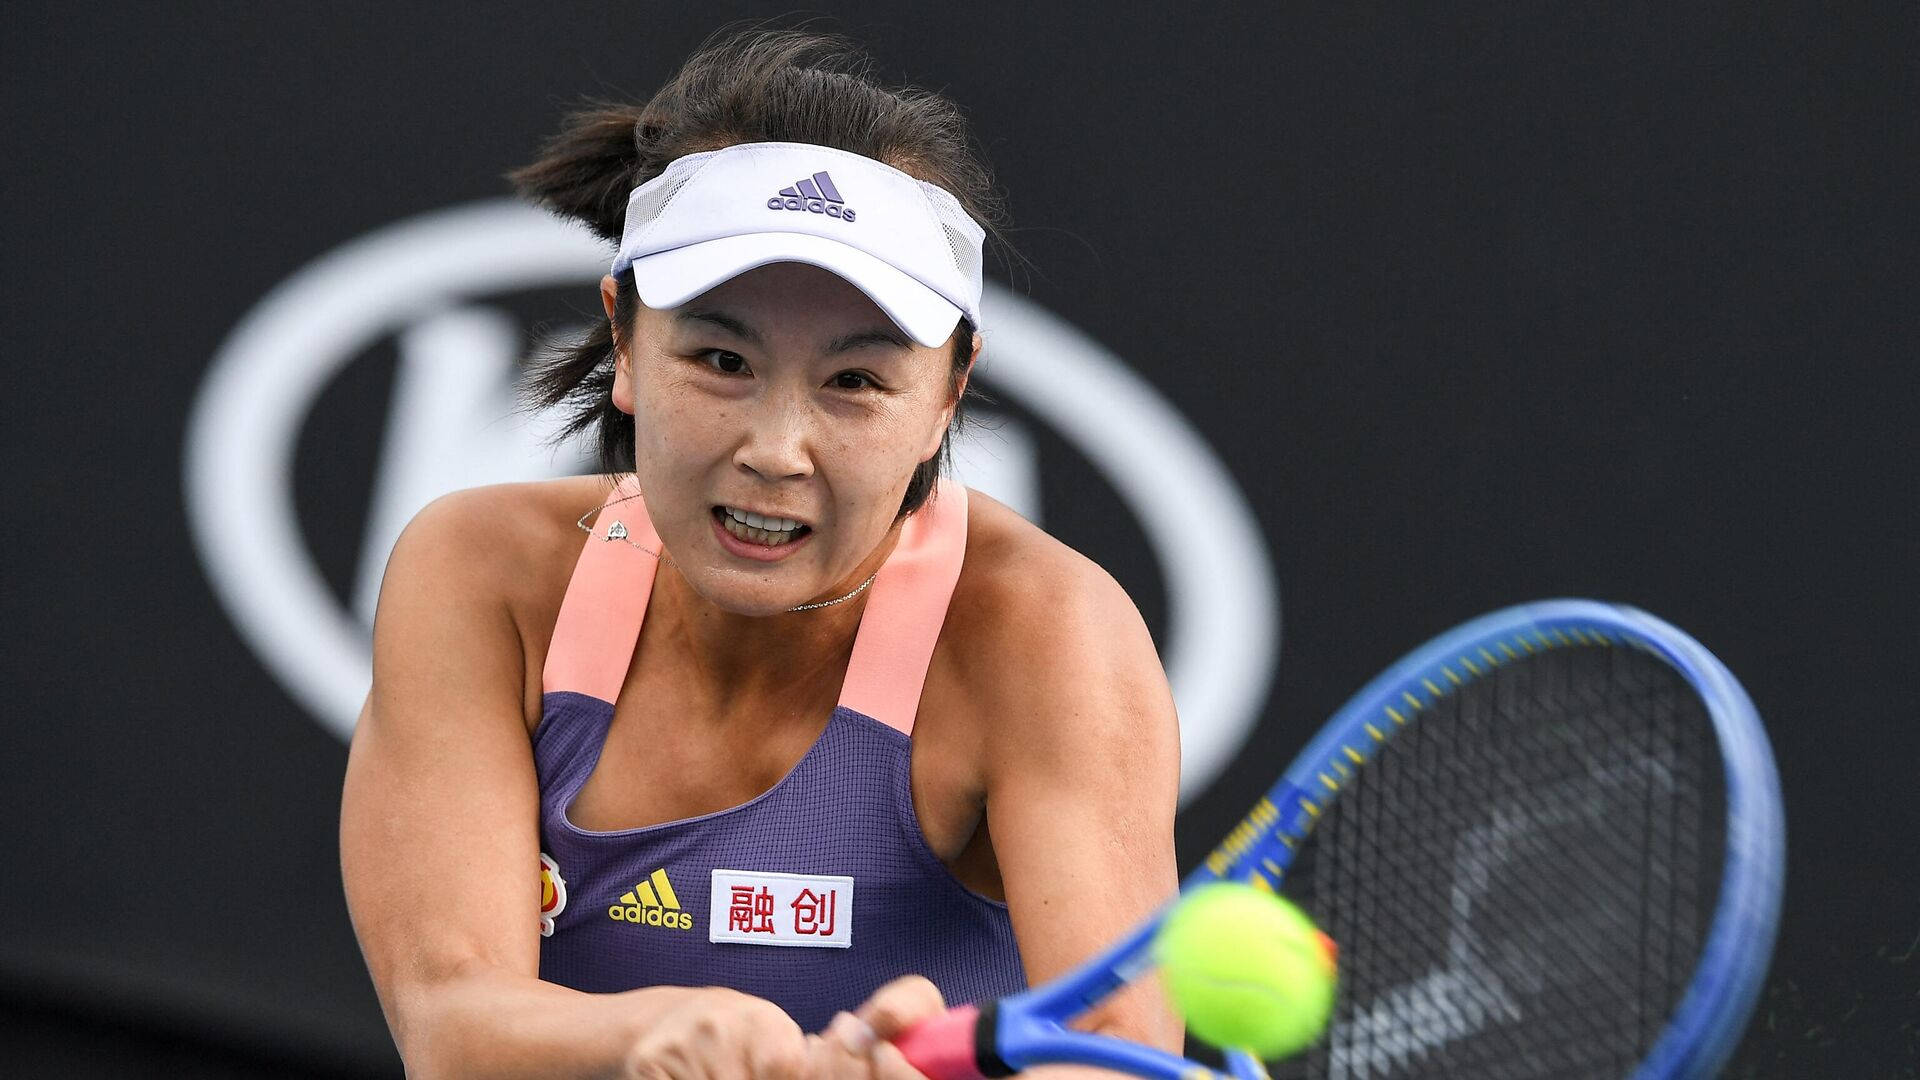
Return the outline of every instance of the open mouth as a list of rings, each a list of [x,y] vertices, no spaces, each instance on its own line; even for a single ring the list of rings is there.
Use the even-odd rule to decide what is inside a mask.
[[[720,525],[732,536],[745,542],[768,547],[777,547],[793,542],[811,531],[810,526],[790,519],[768,516],[723,505],[713,507],[711,512]]]

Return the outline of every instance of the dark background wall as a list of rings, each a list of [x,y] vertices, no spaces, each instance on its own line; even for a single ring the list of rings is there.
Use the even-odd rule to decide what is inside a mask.
[[[1034,272],[1017,289],[1114,351],[1203,436],[1252,512],[1280,586],[1286,645],[1258,728],[1180,819],[1182,857],[1193,860],[1346,693],[1409,646],[1469,615],[1524,598],[1584,594],[1640,604],[1689,629],[1743,677],[1771,727],[1788,803],[1790,883],[1773,979],[1734,1075],[1912,1075],[1920,1009],[1920,811],[1907,606],[1916,592],[1913,284],[1914,21],[1862,8],[1477,7],[1430,10],[973,6],[959,13],[846,3],[832,13],[895,74],[947,91],[967,107],[1007,192]],[[719,23],[776,6],[466,5],[438,10],[107,4],[15,13],[1,50],[7,88],[6,571],[5,937],[0,938],[0,1048],[19,1075],[374,1075],[398,1068],[345,920],[333,836],[344,746],[262,661],[215,594],[191,535],[182,481],[189,412],[215,352],[271,289],[325,252],[411,216],[496,196],[579,94],[645,95]],[[308,547],[344,610],[354,583],[400,355],[397,328],[368,342],[305,414],[288,483]],[[1170,584],[1085,451],[1014,399],[1003,414],[1035,440],[1045,524],[1115,569],[1165,635]],[[592,311],[591,280],[499,299],[527,327]]]

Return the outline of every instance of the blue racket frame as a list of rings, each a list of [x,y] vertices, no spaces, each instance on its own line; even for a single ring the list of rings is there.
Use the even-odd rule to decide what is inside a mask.
[[[1601,645],[1641,649],[1664,660],[1697,689],[1718,737],[1725,777],[1727,815],[1722,880],[1711,929],[1682,1002],[1632,1080],[1667,1080],[1713,1076],[1739,1040],[1761,987],[1776,932],[1784,875],[1784,816],[1773,754],[1747,693],[1720,661],[1685,633],[1642,610],[1585,600],[1563,599],[1518,605],[1483,616],[1430,640],[1367,684],[1330,719],[1251,812],[1182,884],[1183,891],[1223,879],[1276,887],[1323,808],[1378,746],[1467,679],[1526,655],[1569,645]],[[1083,1063],[1166,1080],[1198,1080],[1228,1076],[1188,1059],[1124,1040],[1070,1031],[1063,1024],[1152,965],[1151,944],[1166,910],[1069,976],[1000,1001],[994,1015],[994,1050],[1013,1069],[1053,1062]],[[1267,1077],[1262,1065],[1246,1053],[1228,1051],[1230,1075],[1241,1080]]]

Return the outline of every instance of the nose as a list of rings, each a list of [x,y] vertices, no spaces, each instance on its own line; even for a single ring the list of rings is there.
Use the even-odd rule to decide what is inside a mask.
[[[733,457],[736,466],[765,480],[797,479],[810,477],[813,472],[811,452],[811,420],[804,406],[778,395],[766,395],[749,411],[747,424]]]

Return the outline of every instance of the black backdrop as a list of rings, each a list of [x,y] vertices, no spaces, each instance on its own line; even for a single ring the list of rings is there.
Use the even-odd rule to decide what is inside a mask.
[[[1912,302],[1913,22],[1844,11],[1531,6],[1426,11],[990,6],[949,13],[842,4],[830,23],[868,42],[888,72],[951,92],[974,116],[1036,270],[1018,290],[1113,350],[1203,435],[1252,512],[1279,584],[1286,644],[1257,730],[1180,819],[1183,860],[1191,861],[1344,694],[1406,648],[1472,613],[1541,595],[1589,595],[1641,604],[1694,633],[1742,675],[1772,729],[1789,807],[1790,883],[1774,976],[1738,1069],[1770,1075],[1911,1075],[1918,992],[1920,814],[1905,608],[1915,591]],[[493,197],[580,93],[644,95],[723,20],[783,11],[766,5],[658,10],[612,3],[437,10],[74,5],[13,17],[5,41],[8,225],[6,589],[5,934],[0,960],[7,1058],[29,1074],[345,1075],[396,1069],[340,900],[333,826],[345,748],[259,656],[216,595],[191,533],[182,479],[191,408],[213,357],[269,290],[330,249],[415,215]],[[336,594],[351,591],[395,378],[389,334],[328,383],[299,431],[290,482],[307,546]],[[1003,414],[1036,440],[1045,523],[1111,565],[1165,635],[1170,586],[1138,544],[1124,503],[1068,439],[1010,399]],[[511,298],[527,325],[593,309],[586,283]]]

